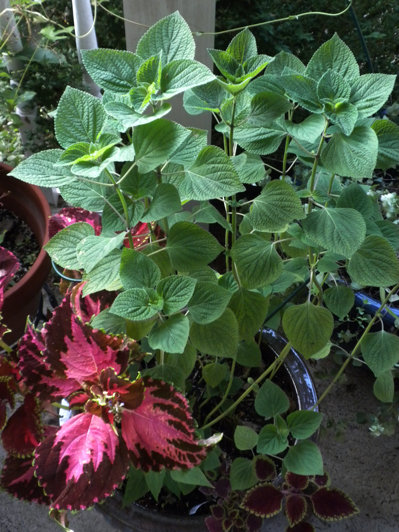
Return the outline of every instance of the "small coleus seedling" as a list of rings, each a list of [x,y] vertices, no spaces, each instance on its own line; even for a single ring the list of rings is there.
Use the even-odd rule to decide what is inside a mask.
[[[38,332],[29,325],[19,344],[17,365],[4,359],[0,368],[8,379],[8,386],[0,387],[1,399],[13,405],[12,387],[17,388],[23,396],[23,402],[10,416],[2,432],[2,440],[7,456],[1,478],[1,486],[18,498],[48,504],[53,511],[83,509],[107,497],[121,483],[131,464],[146,471],[158,471],[166,467],[172,469],[186,469],[196,466],[204,459],[207,450],[196,441],[193,421],[186,399],[169,384],[149,377],[130,379],[127,370],[129,363],[141,357],[137,343],[122,336],[114,336],[93,328],[88,323],[89,319],[109,305],[108,299],[90,297],[82,298],[82,288],[79,284],[64,299],[44,328]],[[60,426],[56,415],[56,424],[49,423],[53,405],[66,401],[74,415]]]
[[[314,526],[305,520],[311,510],[320,519],[326,521],[334,521],[350,517],[358,513],[358,509],[349,497],[340,490],[330,487],[329,475],[305,476],[287,472],[282,482],[277,474],[276,466],[270,458],[265,456],[258,456],[255,464],[255,471],[259,482],[252,488],[246,491],[232,490],[228,478],[221,478],[215,485],[214,494],[217,498],[217,503],[211,507],[211,514],[205,521],[209,532],[238,532],[245,529],[251,532],[259,532],[261,528],[263,519],[273,517],[284,509],[288,524],[286,532],[315,532]]]

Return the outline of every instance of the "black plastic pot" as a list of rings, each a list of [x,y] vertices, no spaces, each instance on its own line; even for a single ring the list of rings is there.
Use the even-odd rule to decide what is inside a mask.
[[[114,496],[97,505],[97,509],[104,514],[111,526],[113,531],[126,532],[206,532],[206,527],[204,523],[205,516],[191,515],[171,515],[152,511],[135,504],[127,508],[122,508],[122,496],[117,492]],[[284,369],[292,391],[296,397],[297,408],[304,410],[312,408],[317,401],[316,390],[311,376],[304,361],[292,348],[284,363]],[[263,340],[277,356],[286,345],[286,341],[272,330],[263,330]]]

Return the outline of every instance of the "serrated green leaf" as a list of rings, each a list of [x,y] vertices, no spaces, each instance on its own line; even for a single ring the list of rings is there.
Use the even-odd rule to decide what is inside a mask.
[[[377,168],[384,170],[394,167],[399,163],[399,126],[391,121],[384,119],[377,120],[372,124],[372,128],[376,133],[378,141],[378,153],[376,167]]]
[[[245,490],[251,487],[256,484],[258,480],[256,475],[254,466],[252,461],[246,458],[239,457],[234,459],[231,465],[230,472],[230,482],[232,490]]]
[[[236,35],[234,37],[229,44],[226,50],[238,63],[243,64],[247,60],[256,55],[257,55],[257,47],[256,40],[254,36],[248,28],[246,28],[240,32]]]
[[[399,226],[393,222],[388,220],[378,220],[376,223],[377,226],[384,238],[390,242],[390,243],[396,252],[399,248]]]
[[[124,289],[137,288],[146,288],[144,287],[154,288],[161,278],[161,273],[159,268],[152,259],[140,252],[129,248],[124,248],[122,251],[121,265],[120,270],[120,278]]]
[[[353,306],[355,301],[354,291],[350,287],[339,285],[337,285],[329,288],[323,292],[323,300],[326,305],[328,309],[341,319],[345,317]]]
[[[64,151],[57,149],[52,150],[45,150],[41,152],[33,154],[19,163],[17,167],[8,174],[22,181],[42,187],[58,187],[69,184],[77,178],[70,172],[70,169],[57,166],[55,165]]]
[[[180,271],[188,271],[206,265],[214,259],[221,252],[222,247],[212,235],[200,227],[190,222],[178,222],[171,227],[168,237],[168,242],[166,248],[174,268]]]
[[[261,155],[267,155],[276,151],[280,145],[286,134],[278,124],[274,122],[273,127],[262,127],[256,126],[252,127],[244,126],[245,127],[237,126],[234,131],[234,139],[242,148],[250,153]],[[215,130],[220,130],[217,125]]]
[[[64,149],[69,146],[78,142],[95,142],[106,122],[106,113],[100,100],[90,94],[68,86],[65,90],[59,101],[55,118],[55,134],[58,142]]]
[[[287,417],[287,424],[290,431],[293,437],[297,439],[304,439],[308,438],[314,434],[318,429],[321,423],[323,415],[317,412],[303,410],[301,411],[297,411],[290,413]]]
[[[115,249],[100,261],[98,263],[89,273],[85,272],[83,276],[83,280],[85,283],[83,289],[83,294],[84,296],[103,290],[113,291],[121,289],[121,283],[119,275],[121,256],[121,250]]]
[[[394,379],[391,371],[387,371],[379,376],[376,380],[373,387],[373,392],[376,398],[382,402],[386,403],[390,403],[394,401],[395,386]]]
[[[256,341],[252,339],[248,341],[244,340],[239,343],[237,355],[237,361],[241,366],[248,367],[258,367],[261,365],[262,357],[261,349]]]
[[[353,132],[348,136],[342,133],[334,133],[327,144],[325,144],[321,154],[321,161],[324,168],[332,173],[335,173],[344,177],[362,178],[371,178],[376,165],[378,149],[378,139],[376,133],[371,128],[364,126],[359,126],[354,128]]]
[[[351,91],[351,86],[339,73],[329,69],[323,75],[318,82],[317,89],[318,96],[321,101],[327,101],[333,103],[348,101]]]
[[[159,20],[159,21],[152,26],[147,31],[140,39],[137,46],[136,52],[141,58],[146,59],[162,51],[163,60],[165,64],[178,59],[194,59],[195,51],[195,43],[190,29],[188,25],[181,15],[177,11]]]
[[[117,295],[111,307],[111,312],[117,315],[133,321],[140,321],[148,319],[157,314],[163,308],[163,299],[154,289],[148,288],[131,288]]]
[[[120,248],[125,238],[125,233],[121,233],[112,237],[89,235],[79,242],[76,248],[77,258],[80,264],[80,268],[84,269],[88,273],[107,255],[115,249]]]
[[[231,292],[220,286],[214,284],[213,282],[199,281],[196,285],[191,299],[188,303],[188,307],[190,318],[195,322],[201,324],[211,323],[222,315],[226,308],[231,298]]]
[[[338,199],[336,204],[338,208],[349,208],[354,209],[361,213],[365,219],[372,219],[374,216],[375,209],[374,211],[373,199],[367,195],[363,188],[357,183],[353,183],[348,186],[344,188]]]
[[[183,102],[185,110],[192,115],[196,115],[206,111],[215,112],[215,113],[219,112],[222,104],[225,101],[227,94],[225,90],[216,79],[206,84],[187,90],[184,94]]]
[[[287,74],[282,76],[281,80],[286,93],[289,98],[295,102],[299,103],[303,108],[313,113],[321,113],[323,110],[323,103],[320,102],[317,93],[317,84],[315,80],[302,74]]]
[[[160,219],[168,217],[181,209],[181,203],[179,193],[173,185],[166,183],[160,183],[157,187],[153,198],[147,211],[141,218],[141,222],[151,222],[160,220]]]
[[[208,324],[201,324],[193,323],[190,330],[190,338],[193,344],[200,352],[215,356],[230,358],[235,358],[238,346],[238,325],[234,314],[228,307],[221,316],[216,320]]]
[[[275,248],[270,241],[264,239],[261,235],[255,234],[248,234],[240,237],[233,245],[231,251],[231,255],[235,263],[240,281],[242,286],[248,289],[258,288],[271,283],[278,278],[282,270],[282,260]]]
[[[159,320],[149,333],[148,340],[149,344],[152,349],[159,349],[171,353],[176,353],[180,354],[184,352],[187,343],[189,332],[189,321],[187,317],[182,314],[177,314],[161,322]]]
[[[215,388],[224,380],[229,377],[229,368],[227,364],[225,363],[212,362],[214,363],[209,363],[205,365],[202,369],[202,376],[207,384],[211,387]]]
[[[307,440],[300,441],[295,445],[290,448],[282,463],[288,471],[300,475],[323,475],[324,472],[323,467],[323,460],[319,449],[316,444]]]
[[[170,98],[191,88],[209,83],[214,80],[215,76],[207,67],[200,62],[188,59],[179,59],[171,62],[163,68],[161,79],[161,93],[156,99],[161,99]]]
[[[349,208],[326,208],[318,210],[313,210],[302,223],[303,228],[307,237],[311,239],[326,250],[343,255],[346,257],[350,257],[362,243],[366,234],[366,225],[363,217],[357,210]]]
[[[117,335],[118,334],[126,334],[126,319],[122,318],[111,313],[108,308],[97,314],[91,319],[90,324],[94,329],[102,329],[105,333]]]
[[[90,224],[83,222],[78,222],[63,229],[53,236],[49,242],[44,247],[55,263],[63,268],[74,270],[80,269],[80,262],[77,253],[77,246],[82,240],[89,236],[94,235],[94,229]]]
[[[359,67],[353,54],[347,45],[336,34],[334,36],[319,47],[313,55],[308,64],[306,70],[306,75],[318,81],[327,70],[331,69],[341,75],[346,81],[356,80],[359,76]]]
[[[122,125],[122,131],[126,131],[128,128],[148,123],[163,117],[171,111],[171,105],[167,103],[162,104],[153,114],[143,114],[136,111],[129,106],[122,102],[110,102],[105,104],[105,111],[116,120],[118,120]]]
[[[297,350],[305,357],[309,357],[323,348],[330,338],[333,331],[334,323],[333,317],[328,309],[320,306],[316,306],[309,302],[298,305],[293,305],[285,310],[282,321],[283,329],[288,339]]]
[[[234,84],[237,80],[243,73],[242,66],[240,71],[240,65],[238,61],[231,55],[226,51],[219,50],[215,49],[208,49],[208,52],[213,62],[224,77]]]
[[[257,445],[258,439],[258,435],[252,427],[242,425],[238,425],[235,429],[234,434],[234,442],[237,449],[242,450],[248,450],[252,449]]]
[[[381,237],[373,235],[368,235],[362,244],[352,256],[349,262],[347,270],[352,280],[361,285],[368,286],[386,287],[391,286],[399,282],[399,261],[392,247],[388,241]]]
[[[277,180],[273,180],[266,185],[261,194],[254,199],[248,217],[253,228],[260,231],[266,231],[270,232],[279,231],[283,229],[290,223],[296,219],[301,219],[305,216],[301,202],[291,185],[283,181]]]
[[[288,111],[292,106],[291,102],[283,95],[273,92],[261,92],[252,97],[250,111],[248,116],[244,122],[240,124],[240,131],[244,130],[245,127],[252,128],[269,126],[273,125],[274,121]]]
[[[299,58],[292,54],[284,51],[280,51],[274,58],[273,62],[270,63],[267,68],[266,75],[275,75],[280,76],[283,72],[283,70],[287,67],[301,74],[305,73],[305,66]]]
[[[252,154],[244,152],[240,154],[231,158],[231,160],[237,172],[240,182],[248,184],[254,184],[260,181],[264,178],[266,174],[264,165],[262,160],[259,156]]]
[[[375,333],[368,333],[363,340],[361,347],[362,354],[365,361],[376,377],[378,377],[393,367],[399,360],[399,338],[395,335],[382,330]]]
[[[289,135],[300,141],[311,142],[315,142],[319,138],[323,131],[325,126],[325,120],[323,116],[319,114],[314,114],[316,115],[311,115],[303,120],[302,122],[298,123],[289,122],[289,121],[284,122],[284,126]]]
[[[181,275],[173,275],[163,279],[158,283],[156,288],[158,293],[161,295],[164,301],[163,312],[168,315],[177,312],[187,305],[193,295],[197,282],[194,278]]]
[[[287,411],[290,404],[289,399],[285,392],[276,384],[269,379],[267,379],[262,385],[256,394],[255,403],[255,409],[257,414],[267,419],[274,417]]]
[[[272,424],[267,424],[260,430],[259,437],[257,447],[257,452],[263,454],[267,454],[276,455],[282,452],[287,448],[288,444],[287,437],[282,436],[278,431],[277,427]]]
[[[194,467],[187,470],[171,470],[170,474],[173,480],[177,482],[197,486],[203,486],[212,487],[212,484],[208,480],[202,471],[199,467]]]
[[[132,87],[137,85],[136,74],[142,62],[142,58],[131,52],[122,50],[105,49],[81,50],[82,61],[87,71],[93,80],[102,88],[118,93],[128,93]]]
[[[157,89],[160,85],[162,68],[162,52],[160,52],[145,60],[140,66],[138,70],[136,75],[138,83],[143,83],[154,84]]]
[[[337,125],[345,136],[351,135],[357,122],[358,118],[358,111],[356,107],[352,104],[347,102],[335,104],[332,108],[326,110],[326,116],[332,123]]]
[[[359,114],[359,118],[367,117],[372,115],[379,110],[386,101],[391,93],[395,83],[396,76],[392,75],[376,73],[369,73],[361,76],[355,80],[351,87],[350,102],[357,107]]]
[[[135,128],[133,136],[133,143],[136,155],[136,162],[140,173],[147,173],[166,161],[169,157],[191,132],[177,123],[161,118],[150,123],[138,126]]]
[[[256,292],[249,291],[244,288],[241,288],[233,294],[229,305],[236,316],[239,327],[240,338],[248,340],[252,338],[262,325],[268,309],[268,299],[260,294]]]

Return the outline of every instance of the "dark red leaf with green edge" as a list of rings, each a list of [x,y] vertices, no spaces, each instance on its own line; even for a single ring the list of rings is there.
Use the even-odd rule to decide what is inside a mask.
[[[0,482],[1,487],[13,496],[26,501],[49,505],[49,500],[40,486],[34,473],[34,469],[32,464],[33,460],[33,456],[25,458],[20,458],[8,456],[5,461]]]
[[[86,283],[82,282],[74,286],[71,293],[71,304],[74,312],[84,323],[88,323],[92,317],[99,314],[103,310],[109,307],[115,298],[116,293],[114,292],[104,291],[98,292],[89,296],[83,296],[83,288]]]
[[[23,403],[10,417],[2,433],[2,441],[4,449],[9,453],[19,457],[30,456],[36,447],[43,438],[43,428],[40,417],[40,408],[38,400],[32,395],[27,395]]]
[[[164,467],[172,469],[186,469],[199,465],[206,455],[206,449],[198,444],[195,438],[193,421],[186,398],[167,383],[149,378],[142,379],[145,385],[144,398],[139,407],[129,410],[125,404],[122,413],[121,422],[122,436],[128,448],[130,457],[134,466],[145,471],[151,470],[159,470]]]
[[[205,524],[207,528],[208,532],[223,532],[222,520],[216,519],[216,518],[212,516],[208,516],[205,520]]]
[[[262,522],[263,522],[262,518],[252,514],[247,515],[246,524],[246,529],[244,529],[248,532],[259,532],[262,526]]]
[[[275,487],[271,484],[264,484],[257,486],[247,492],[242,503],[242,507],[246,510],[260,517],[266,518],[271,517],[279,513],[282,508],[283,494]]]
[[[61,230],[68,226],[78,222],[85,222],[91,225],[95,230],[95,234],[98,235],[101,233],[101,219],[99,214],[94,212],[88,211],[82,208],[72,207],[65,207],[60,210],[49,219],[49,238],[51,238]]]
[[[257,456],[255,462],[255,472],[257,476],[260,481],[270,481],[276,477],[276,468],[274,463],[269,457],[265,456]]]
[[[229,479],[225,478],[221,478],[217,480],[215,484],[215,488],[216,494],[218,497],[225,498],[227,497],[231,490],[231,485]]]
[[[8,250],[0,246],[0,311],[2,307],[4,299],[4,293],[8,284],[18,269],[20,265],[18,260],[14,254]]]
[[[327,472],[323,475],[316,475],[313,477],[312,478],[312,482],[314,482],[317,486],[322,487],[326,487],[330,485],[330,478]]]
[[[233,525],[233,520],[229,518],[225,518],[222,522],[222,528],[223,532],[227,532],[231,530],[231,528]]]
[[[18,389],[17,383],[18,373],[17,368],[16,370],[15,365],[5,358],[0,356],[0,404],[9,405],[12,409],[14,406],[14,399]],[[0,427],[2,426],[0,423]]]
[[[355,515],[359,510],[350,498],[344,493],[334,488],[324,488],[319,489],[310,496],[311,501],[313,506],[313,510],[316,516],[325,521],[335,521]]]
[[[286,497],[285,513],[290,526],[294,526],[303,520],[306,514],[307,510],[307,502],[305,498],[301,495],[297,494],[291,494]]]
[[[19,369],[25,386],[35,393],[41,398],[48,399],[48,388],[42,381],[45,376],[50,378],[52,373],[49,367],[46,363],[43,353],[44,345],[41,331],[37,331],[28,323],[24,336],[20,340],[18,345]]]
[[[225,512],[223,507],[219,505],[214,505],[210,507],[210,509],[211,515],[216,519],[221,520],[225,516]]]
[[[302,522],[292,527],[291,526],[287,527],[286,532],[315,532],[315,528],[310,523],[306,522]]]
[[[50,499],[52,507],[58,509],[73,510],[84,509],[109,496],[122,481],[128,469],[129,464],[127,451],[124,442],[119,440],[112,426],[104,422],[100,417],[85,412],[72,417],[54,434],[46,438],[36,449],[34,466],[38,478]]]
[[[285,481],[289,486],[302,491],[306,489],[308,485],[309,481],[309,477],[304,475],[299,475],[291,472],[287,472],[285,476]]]

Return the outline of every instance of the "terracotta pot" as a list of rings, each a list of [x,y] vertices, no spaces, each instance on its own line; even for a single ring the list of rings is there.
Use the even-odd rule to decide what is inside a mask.
[[[115,496],[109,498],[96,506],[99,511],[104,514],[107,520],[112,526],[112,530],[122,532],[208,532],[204,522],[206,515],[184,515],[178,516],[161,513],[147,509],[135,504],[126,508],[122,508],[122,498],[120,493],[116,492]],[[305,410],[312,408],[317,401],[317,393],[311,376],[301,356],[291,349],[284,363],[283,371],[291,394],[295,395],[297,408]],[[284,339],[271,330],[266,329],[263,333],[263,337],[270,348],[276,355],[282,350],[286,343]],[[270,523],[265,521],[261,531],[270,529]]]
[[[28,315],[33,317],[37,311],[40,301],[42,286],[48,275],[51,266],[49,257],[43,248],[48,238],[48,221],[51,214],[49,205],[40,188],[18,180],[6,174],[13,169],[7,165],[0,163],[0,196],[6,195],[1,199],[1,203],[9,210],[13,212],[28,224],[38,240],[41,250],[38,256],[27,273],[13,286],[5,292],[4,304],[2,310],[3,320],[11,331],[4,336],[5,343],[10,344],[17,340],[23,333]]]

